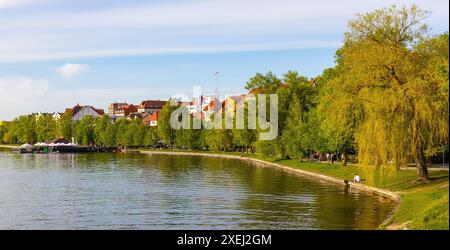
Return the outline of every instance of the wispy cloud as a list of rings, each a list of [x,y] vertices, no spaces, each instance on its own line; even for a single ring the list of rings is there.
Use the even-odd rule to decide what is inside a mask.
[[[301,49],[326,48],[338,48],[342,41],[336,40],[323,41],[319,40],[306,40],[297,42],[261,43],[256,42],[251,44],[246,43],[229,45],[219,45],[204,47],[172,47],[150,48],[135,49],[131,48],[117,49],[105,49],[99,48],[74,51],[57,50],[53,51],[40,51],[30,52],[26,54],[16,54],[12,52],[5,52],[0,59],[0,63],[13,62],[24,62],[54,59],[64,59],[69,58],[73,59],[92,58],[99,58],[123,56],[155,55],[168,54],[193,54],[216,53],[239,52],[264,51],[278,50]],[[67,64],[58,69],[61,75],[72,77],[69,72],[76,66],[86,66],[82,72],[84,72],[90,67],[87,65],[77,65]]]
[[[52,0],[0,0],[0,10],[3,9],[16,7],[20,7],[32,5],[40,4],[51,1]]]
[[[201,0],[197,1],[165,1],[151,4],[133,1],[126,1],[119,4],[98,6],[90,1],[60,1],[57,9],[40,6],[39,11],[34,11],[32,7],[15,9],[11,8],[4,10],[0,16],[0,34],[2,38],[0,42],[0,63],[14,62],[95,57],[183,53],[206,53],[265,50],[298,49],[321,47],[337,48],[346,28],[346,22],[357,13],[369,11],[374,8],[385,7],[394,3],[400,5],[411,3],[406,0],[361,1],[357,0],[339,1],[330,0],[312,1],[287,0],[281,1],[257,0],[222,0],[210,1]],[[418,5],[432,11],[433,15],[430,21],[439,24],[438,30],[448,29],[448,0],[436,0],[432,1],[418,0]],[[27,0],[12,1],[8,0],[0,0],[8,7],[13,2],[25,4],[32,2]],[[71,4],[65,7],[62,3]]]
[[[58,68],[58,71],[62,78],[68,79],[80,74],[88,71],[90,67],[89,65],[85,64],[78,64],[66,63],[66,64]]]

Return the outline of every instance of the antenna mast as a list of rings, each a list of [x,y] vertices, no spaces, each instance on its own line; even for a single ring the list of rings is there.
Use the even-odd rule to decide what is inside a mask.
[[[215,74],[214,74],[216,77],[216,95],[219,95],[219,72],[215,72]]]

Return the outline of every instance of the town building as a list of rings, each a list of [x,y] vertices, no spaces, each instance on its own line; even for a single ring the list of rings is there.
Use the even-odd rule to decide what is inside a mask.
[[[167,101],[155,100],[145,100],[147,101],[143,101],[139,104],[137,112],[142,113],[149,113],[158,112],[162,110],[163,106],[167,103]]]
[[[157,126],[158,120],[159,112],[155,112],[151,114],[150,117],[150,126],[154,127]]]
[[[115,119],[128,117],[132,114],[138,112],[138,106],[136,105],[125,103],[120,103],[114,102],[116,103],[111,103],[108,107],[108,114],[111,119]]]
[[[237,105],[243,101],[245,101],[246,95],[239,95],[235,96],[228,96],[222,103],[223,112],[235,113],[236,111]]]
[[[100,117],[100,116],[104,115],[104,110],[102,109],[97,109],[92,106],[87,106],[89,105],[82,106],[78,104],[72,108],[70,108],[66,109],[65,113],[71,115],[73,121],[77,121],[82,119],[86,116],[90,116],[94,118]]]
[[[152,113],[143,113],[142,119],[142,123],[146,125],[154,127],[157,126],[159,114],[159,112],[154,112]]]
[[[190,114],[194,114],[200,112],[200,109],[198,105],[190,105],[186,106],[188,109]]]
[[[62,118],[60,117],[64,114],[59,112],[55,112],[52,114],[52,118],[55,120],[58,120]]]

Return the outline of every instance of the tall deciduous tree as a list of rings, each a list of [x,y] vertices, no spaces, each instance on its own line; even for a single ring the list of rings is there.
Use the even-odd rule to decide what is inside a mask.
[[[54,138],[57,134],[56,127],[56,123],[52,116],[48,115],[43,115],[37,118],[36,119],[36,123],[35,127],[36,137],[37,140],[43,142],[48,141]]]
[[[425,49],[418,49],[425,38],[428,27],[420,22],[427,17],[427,13],[414,6],[398,8],[394,6],[386,9],[382,9],[360,16],[349,23],[350,30],[346,35],[345,44],[338,54],[338,63],[341,71],[338,77],[331,82],[333,100],[330,99],[330,105],[340,109],[343,114],[338,122],[343,128],[354,126],[360,164],[370,166],[393,166],[397,168],[407,163],[410,155],[415,162],[420,180],[429,180],[426,161],[427,151],[439,144],[439,140],[447,140],[448,120],[448,106],[443,105],[449,94],[442,91],[443,86],[448,86],[448,77],[437,77],[438,71],[429,69],[437,67],[436,61],[448,63],[448,54],[436,56]]]
[[[27,116],[21,116],[17,119],[14,120],[12,124],[12,128],[14,128],[14,135],[17,139],[18,144],[19,143],[32,143],[36,142],[36,133],[35,129],[36,121],[35,116],[31,115]]]
[[[158,135],[165,144],[169,144],[173,146],[176,136],[176,130],[171,127],[170,121],[173,110],[174,111],[179,107],[175,106],[171,106],[169,100],[163,107],[159,114],[158,120],[158,124],[157,129]]]
[[[57,135],[58,137],[62,137],[68,140],[71,140],[72,138],[72,129],[73,124],[72,117],[70,113],[65,113],[61,115],[61,116],[57,121]]]
[[[93,143],[94,143],[95,133],[94,129],[95,125],[95,119],[91,116],[85,116],[80,120],[74,123],[74,129],[73,133],[76,140],[79,144],[85,145],[89,145]]]
[[[144,137],[144,145],[147,146],[154,146],[159,140],[159,139],[157,135],[157,129],[154,127],[148,127],[146,133]]]
[[[298,72],[288,72],[284,77],[285,88],[282,88],[278,91],[282,97],[281,99],[285,106],[285,110],[281,112],[285,118],[285,122],[283,123],[281,139],[282,143],[286,149],[287,156],[301,158],[311,153],[313,149],[308,145],[307,141],[309,138],[308,124],[308,114],[316,105],[314,101],[318,89],[305,77],[298,74]]]

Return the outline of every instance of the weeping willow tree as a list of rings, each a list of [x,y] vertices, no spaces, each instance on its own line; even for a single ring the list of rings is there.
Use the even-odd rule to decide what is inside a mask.
[[[340,73],[330,83],[330,93],[327,98],[334,127],[348,128],[355,140],[358,152],[358,159],[361,166],[378,167],[387,167],[391,169],[397,169],[413,160],[417,167],[419,180],[428,181],[427,157],[431,156],[438,146],[448,141],[448,34],[433,38],[427,38],[428,27],[421,23],[429,14],[415,6],[400,8],[393,6],[386,9],[380,9],[358,17],[349,22],[350,29],[346,36],[344,46],[337,53],[337,69]]]

